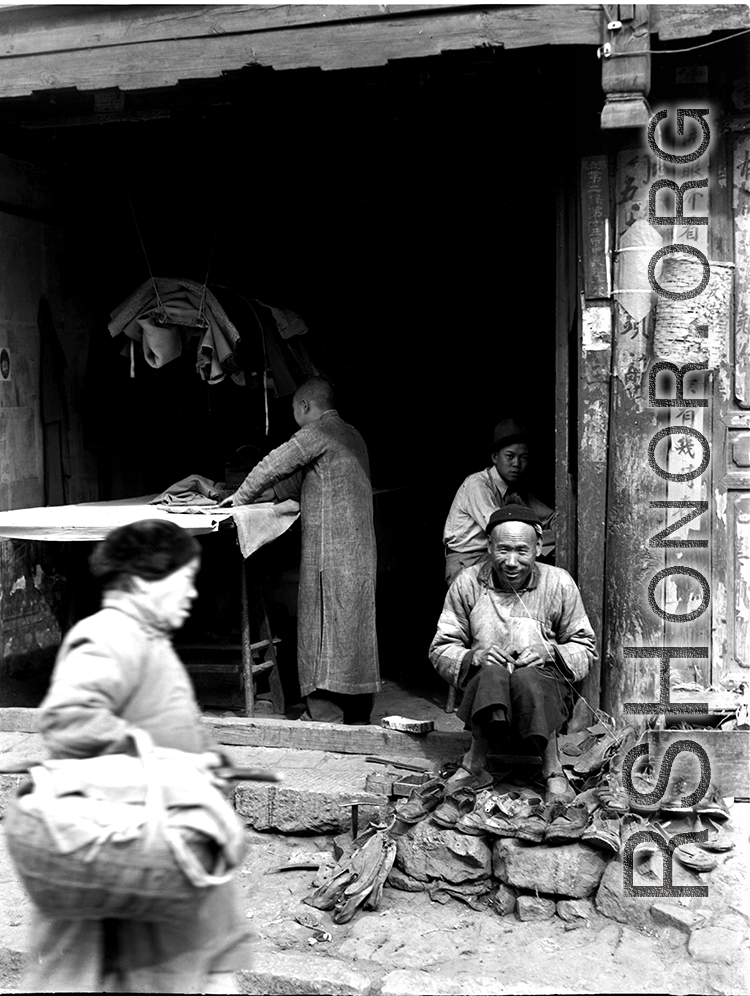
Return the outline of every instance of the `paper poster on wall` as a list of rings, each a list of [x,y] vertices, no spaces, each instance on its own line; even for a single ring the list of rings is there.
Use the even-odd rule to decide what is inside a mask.
[[[0,347],[0,381],[9,381],[11,378],[11,359],[9,350],[4,347]]]

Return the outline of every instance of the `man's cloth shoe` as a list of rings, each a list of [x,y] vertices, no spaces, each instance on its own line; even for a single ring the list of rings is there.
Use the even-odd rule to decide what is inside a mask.
[[[434,812],[432,818],[435,823],[444,828],[454,829],[459,819],[473,811],[476,803],[476,790],[468,786],[462,786],[450,792]]]
[[[585,806],[590,816],[597,810],[601,808],[602,804],[599,798],[599,788],[590,788],[578,793],[572,801],[572,805],[580,806],[581,805]]]
[[[564,804],[555,802],[543,806],[537,807],[531,815],[519,821],[516,831],[516,838],[522,841],[530,843],[541,843],[549,825],[565,809]]]
[[[704,797],[694,806],[684,806],[683,799],[691,793],[686,791],[687,783],[684,778],[678,778],[675,782],[673,787],[661,803],[661,810],[666,813],[675,814],[685,814],[692,813],[699,816],[709,816],[716,819],[728,820],[729,810],[717,786],[712,783],[709,787]]]
[[[658,823],[652,822],[638,814],[630,813],[622,817],[620,826],[621,844],[623,848],[629,837],[636,832],[647,830],[653,832],[667,840],[668,836]],[[658,844],[651,840],[638,843],[637,850],[639,855],[658,851]]]
[[[475,792],[492,786],[494,781],[494,777],[487,769],[472,769],[461,763],[458,767],[456,774],[465,773],[467,777],[461,777],[456,781],[452,783],[449,781],[447,787],[447,791],[451,793],[459,788],[472,788]]]
[[[572,803],[576,795],[576,793],[563,772],[555,772],[545,777],[546,789],[546,796],[545,800],[547,803],[558,802],[566,804]]]
[[[501,837],[515,837],[519,822],[529,816],[541,804],[541,800],[535,797],[525,797],[514,791],[500,795],[489,790],[479,793],[474,810],[459,819],[456,825],[456,830],[472,835],[489,834]]]
[[[600,810],[593,815],[581,838],[581,842],[596,848],[618,854],[620,847],[620,816],[613,812]]]
[[[483,835],[486,831],[484,823],[489,814],[495,807],[495,795],[489,788],[476,793],[474,807],[472,811],[461,816],[456,822],[455,829],[460,832],[476,836]]]
[[[656,787],[657,782],[647,756],[641,756],[634,765],[631,774],[632,789],[639,795],[647,795],[653,793]],[[647,815],[658,813],[662,806],[662,799],[651,803],[643,803],[629,794],[630,809],[632,813]]]
[[[717,859],[698,846],[697,844],[690,843],[677,846],[673,852],[675,858],[684,866],[692,870],[702,872],[709,871],[716,867],[717,863]]]
[[[699,846],[706,851],[717,852],[725,852],[734,848],[734,844],[725,830],[715,825],[709,818],[704,821],[709,824],[708,828],[708,840],[699,842]]]
[[[543,840],[545,844],[563,843],[579,839],[583,834],[589,822],[589,815],[585,806],[574,806],[570,805],[550,823],[545,832]]]
[[[411,793],[408,799],[398,804],[395,809],[395,815],[401,822],[412,824],[418,822],[438,807],[444,796],[445,788],[443,781],[436,778],[430,780],[415,788]]]
[[[598,797],[603,807],[610,811],[623,815],[630,810],[630,798],[618,774],[611,773],[604,776],[600,785],[597,790]]]

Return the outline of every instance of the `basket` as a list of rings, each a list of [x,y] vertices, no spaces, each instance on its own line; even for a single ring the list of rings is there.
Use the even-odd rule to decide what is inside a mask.
[[[155,785],[159,807],[156,818],[149,813],[140,835],[130,840],[106,840],[94,847],[89,843],[75,850],[62,849],[54,834],[55,821],[68,825],[77,808],[91,807],[92,800],[82,796],[49,797],[41,814],[37,805],[32,812],[24,803],[34,787],[29,780],[8,804],[4,820],[9,853],[30,897],[39,910],[48,917],[79,921],[110,918],[174,924],[192,914],[209,893],[209,888],[194,885],[177,863],[164,831],[164,813],[159,785]],[[139,809],[153,807],[154,794]],[[185,844],[194,849],[197,842],[186,837]],[[122,803],[131,811],[138,805]],[[149,782],[148,793],[155,787]]]

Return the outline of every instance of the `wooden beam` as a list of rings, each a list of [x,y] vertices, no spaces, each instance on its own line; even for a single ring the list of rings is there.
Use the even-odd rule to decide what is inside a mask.
[[[664,41],[705,36],[717,31],[732,31],[750,27],[750,8],[746,3],[730,4],[678,4],[650,4],[651,24],[651,31],[657,30],[660,40]]]
[[[381,5],[357,4],[344,6],[335,4],[165,5],[147,6],[128,5],[108,6],[41,5],[0,13],[0,56],[19,56],[108,47],[130,46],[159,41],[272,31],[375,19],[391,19],[399,15],[428,13],[432,11],[449,12],[458,8],[449,5],[423,4],[406,4],[388,9]]]
[[[436,761],[449,759],[464,754],[470,743],[470,734],[434,731],[424,735],[409,734],[373,726],[348,726],[253,717],[255,718],[208,718],[204,720],[216,742],[226,746],[263,747],[277,747],[327,751],[338,753],[402,757],[419,757]]]
[[[222,718],[204,717],[204,722],[217,743],[224,746],[291,748],[328,751],[337,753],[371,755],[391,757],[418,757],[436,761],[449,759],[465,753],[470,743],[470,734],[433,731],[425,735],[417,735],[388,730],[379,727],[341,726],[319,723],[260,718]],[[38,710],[27,708],[1,708],[0,713],[0,732],[38,733]]]
[[[262,66],[283,69],[318,68],[326,70],[384,65],[390,60],[436,55],[444,51],[492,47],[517,48],[546,45],[597,45],[600,37],[599,8],[595,5],[546,5],[519,7],[506,6],[447,8],[369,20],[352,18],[333,24],[323,23],[281,30],[246,31],[232,34],[220,33],[197,37],[148,39],[136,44],[108,44],[105,21],[100,43],[86,48],[0,56],[0,97],[20,96],[42,91],[71,87],[83,90],[119,87],[124,90],[174,86],[181,80],[213,77],[247,67]]]

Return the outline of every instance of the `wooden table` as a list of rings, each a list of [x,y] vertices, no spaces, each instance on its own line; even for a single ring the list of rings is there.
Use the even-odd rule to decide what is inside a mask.
[[[148,503],[157,495],[151,495],[111,501],[28,508],[0,512],[0,538],[36,541],[79,542],[99,542],[114,528],[147,518],[154,518],[175,523],[193,535],[207,535],[234,526],[234,511],[231,507],[198,512],[172,512]],[[260,641],[252,642],[249,600],[250,589],[245,558],[241,556],[241,653],[246,715],[254,716],[254,692],[253,675],[276,668],[275,641],[270,631],[262,595],[260,609],[262,636]],[[260,546],[270,542],[287,529],[293,520],[280,520],[276,530],[266,531]],[[272,663],[253,664],[253,650],[269,649]],[[256,510],[259,516],[268,510],[261,507],[242,506],[250,516]]]

